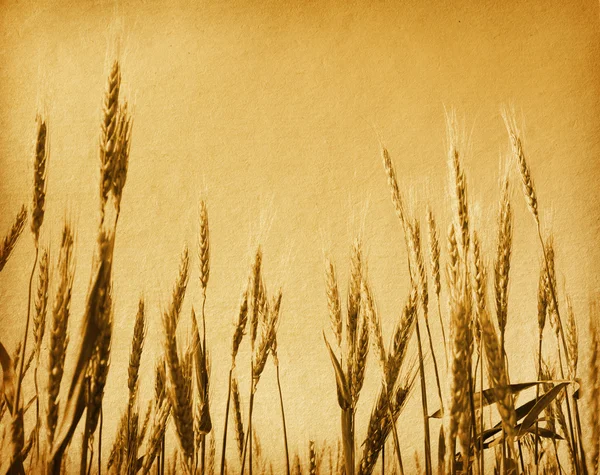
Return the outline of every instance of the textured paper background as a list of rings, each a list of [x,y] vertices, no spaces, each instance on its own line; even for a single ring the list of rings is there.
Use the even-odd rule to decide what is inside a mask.
[[[423,219],[426,203],[433,205],[443,233],[449,221],[445,151],[445,109],[456,109],[472,144],[464,160],[475,225],[481,230],[488,257],[492,256],[501,158],[507,150],[507,137],[499,112],[503,105],[514,105],[525,130],[527,148],[544,221],[556,236],[560,292],[565,284],[573,299],[585,342],[588,296],[598,289],[600,144],[599,7],[596,1],[417,2],[272,2],[239,0],[235,2],[28,2],[2,1],[0,12],[0,205],[0,228],[4,234],[21,204],[30,202],[34,117],[41,104],[49,113],[51,146],[47,212],[41,240],[51,244],[56,259],[62,218],[69,217],[77,228],[77,268],[72,322],[82,314],[98,217],[98,141],[101,102],[107,71],[107,49],[114,43],[116,17],[121,26],[124,85],[136,107],[130,167],[117,238],[114,278],[116,319],[111,370],[107,389],[106,440],[112,440],[117,419],[125,404],[126,365],[138,296],[146,296],[151,323],[143,362],[142,389],[150,394],[154,361],[160,352],[160,312],[169,299],[183,245],[195,248],[198,228],[197,202],[204,195],[209,207],[212,257],[207,309],[207,330],[213,365],[212,404],[217,440],[221,439],[231,332],[255,244],[262,243],[268,284],[283,287],[282,321],[279,332],[279,348],[292,451],[306,451],[308,439],[333,442],[338,435],[339,418],[333,373],[320,332],[329,328],[324,287],[323,252],[331,250],[345,283],[351,239],[361,232],[368,250],[369,272],[387,338],[409,288],[401,230],[391,204],[379,152],[378,134],[393,156],[402,185]],[[513,172],[514,246],[507,342],[514,381],[533,377],[537,275],[540,255],[531,220]],[[23,333],[28,275],[33,254],[32,240],[26,233],[0,277],[0,336],[11,349]],[[279,470],[284,459],[273,369],[269,363],[256,399],[256,429]],[[421,451],[420,410],[417,391],[400,420],[401,443],[410,461],[414,449]],[[357,441],[361,441],[379,379],[377,366],[371,362],[358,410]],[[201,302],[196,266],[183,313]],[[240,367],[244,395],[248,383]]]

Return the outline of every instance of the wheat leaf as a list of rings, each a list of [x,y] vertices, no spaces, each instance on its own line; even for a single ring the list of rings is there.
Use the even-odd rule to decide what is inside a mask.
[[[338,400],[339,404],[342,409],[347,409],[351,407],[351,400],[350,391],[348,387],[344,373],[339,362],[325,336],[324,334],[323,336],[330,355],[335,372],[338,396]]]

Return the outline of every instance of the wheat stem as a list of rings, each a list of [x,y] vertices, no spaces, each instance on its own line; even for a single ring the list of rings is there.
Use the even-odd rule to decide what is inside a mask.
[[[429,416],[427,404],[427,392],[425,379],[424,366],[423,360],[424,360],[422,348],[418,317],[415,319],[416,327],[416,331],[418,350],[421,394],[424,430],[424,439],[426,474],[431,475],[432,471],[431,466],[430,437],[429,420]]]
[[[22,386],[23,372],[26,352],[27,338],[29,328],[31,312],[31,299],[33,278],[37,264],[39,253],[39,247],[36,245],[34,261],[29,281],[27,314],[25,330],[21,346],[22,348],[19,363],[19,369],[15,394],[15,399],[13,405],[16,414],[19,407],[21,384]]]
[[[280,403],[282,418],[284,437],[285,450],[286,458],[286,474],[290,475],[290,464],[288,444],[287,430],[286,423],[284,407],[281,385],[280,378],[280,373],[279,364],[276,364],[276,376]]]

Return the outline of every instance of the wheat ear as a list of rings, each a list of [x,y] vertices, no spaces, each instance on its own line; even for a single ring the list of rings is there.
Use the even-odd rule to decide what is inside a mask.
[[[18,213],[10,230],[0,245],[0,271],[4,268],[24,228],[27,218],[27,208],[23,205]]]
[[[61,245],[59,253],[58,264],[59,281],[55,296],[52,312],[52,318],[50,332],[50,338],[48,368],[47,427],[49,445],[52,445],[58,420],[59,402],[58,398],[64,370],[64,365],[69,338],[67,329],[69,317],[74,273],[73,250],[74,238],[69,224],[65,223],[63,228]]]

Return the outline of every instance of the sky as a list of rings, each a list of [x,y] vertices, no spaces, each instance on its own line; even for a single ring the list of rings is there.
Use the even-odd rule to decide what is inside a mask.
[[[184,245],[190,247],[193,269],[183,315],[201,303],[197,252],[199,199],[208,205],[211,246],[211,270],[206,307],[207,340],[212,356],[212,403],[217,439],[221,439],[234,320],[257,244],[263,247],[266,287],[284,292],[278,346],[292,451],[306,452],[309,439],[333,443],[340,434],[334,375],[321,332],[330,335],[325,289],[324,256],[335,259],[345,296],[351,243],[359,235],[364,242],[370,278],[387,341],[409,290],[402,230],[392,205],[380,154],[381,142],[390,150],[404,195],[424,227],[426,206],[432,206],[443,237],[451,218],[448,190],[446,118],[454,110],[464,132],[463,156],[473,223],[480,233],[489,269],[494,255],[499,186],[510,148],[500,111],[513,108],[521,128],[538,196],[543,228],[555,236],[560,295],[571,294],[585,349],[589,299],[598,292],[600,209],[597,184],[600,179],[600,21],[598,1],[446,2],[337,1],[202,1],[40,2],[4,0],[0,12],[0,233],[6,233],[22,203],[30,203],[35,115],[42,110],[48,117],[51,143],[46,214],[41,239],[56,260],[63,219],[71,220],[77,233],[77,265],[72,310],[72,342],[76,339],[88,285],[98,221],[98,143],[102,101],[109,65],[117,55],[123,66],[123,89],[134,109],[133,143],[116,242],[114,276],[115,328],[106,400],[106,435],[111,438],[125,402],[122,389],[127,377],[127,361],[138,297],[145,296],[150,324],[142,366],[142,394],[152,395],[154,361],[162,352],[161,313],[168,304]],[[534,225],[524,202],[514,162],[511,171],[514,236],[507,341],[512,380],[533,378],[536,336],[536,289],[541,255]],[[0,339],[13,349],[24,330],[28,279],[34,251],[32,236],[26,231],[0,277]],[[256,398],[255,428],[278,465],[283,451],[273,366],[268,364]],[[416,391],[399,422],[401,444],[408,454],[421,448],[420,405]],[[372,357],[357,412],[357,438],[360,445],[379,382],[377,362]],[[249,379],[244,363],[237,368],[245,395]],[[433,324],[434,339],[441,343],[439,326]],[[444,287],[441,308],[447,309]]]

